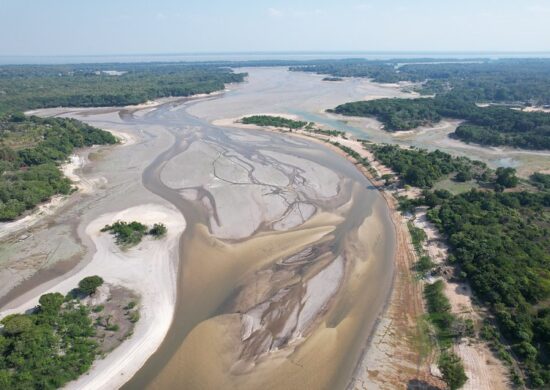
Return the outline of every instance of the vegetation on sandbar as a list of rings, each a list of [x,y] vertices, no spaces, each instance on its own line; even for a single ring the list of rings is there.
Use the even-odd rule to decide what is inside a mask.
[[[246,124],[252,124],[260,126],[269,127],[267,126],[276,127],[287,128],[293,130],[302,128],[308,125],[308,122],[302,121],[298,121],[278,116],[260,115],[253,115],[241,119],[241,123]]]
[[[0,337],[0,388],[17,390],[30,389],[50,389],[61,388],[68,382],[77,378],[89,370],[93,362],[102,351],[103,338],[97,337],[97,331],[101,327],[94,321],[95,315],[84,298],[95,290],[104,281],[98,276],[91,276],[80,281],[78,290],[85,295],[71,292],[65,296],[59,293],[50,293],[42,295],[39,300],[39,305],[33,310],[24,314],[11,314],[1,320]],[[136,317],[133,310],[126,321],[131,325],[131,317]],[[114,332],[113,337],[121,337]],[[121,307],[120,312],[124,313]]]
[[[167,234],[167,229],[165,225],[161,223],[155,223],[152,228],[149,229],[146,225],[136,221],[129,222],[121,221],[117,221],[113,224],[104,226],[101,230],[101,232],[108,232],[114,235],[116,244],[122,247],[128,247],[136,245],[141,242],[142,238],[146,235],[150,235],[155,238],[160,238]]]

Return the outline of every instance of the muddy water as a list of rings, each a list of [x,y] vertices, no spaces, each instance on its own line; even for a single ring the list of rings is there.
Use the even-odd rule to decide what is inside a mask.
[[[172,103],[137,110],[93,109],[60,111],[62,115],[73,116],[99,127],[135,133],[139,141],[129,146],[117,147],[92,164],[95,174],[105,176],[107,184],[92,195],[79,198],[70,219],[55,220],[58,225],[76,226],[78,236],[89,250],[80,267],[93,251],[93,247],[82,231],[97,215],[149,202],[165,201],[175,205],[187,221],[188,227],[181,240],[177,307],[173,324],[163,344],[125,388],[135,388],[345,388],[391,288],[393,270],[394,232],[383,200],[364,177],[347,161],[317,144],[269,133],[223,129],[208,124],[213,119],[265,111],[286,112],[291,106],[317,113],[320,108],[370,95],[397,96],[399,91],[356,80],[335,84],[323,83],[318,76],[286,72],[280,69],[262,69],[252,74],[248,83],[237,87],[222,97],[198,102]],[[259,213],[272,216],[253,226],[253,233],[223,240],[216,236],[216,221],[234,228],[254,217]],[[220,177],[219,167],[227,175],[229,164],[245,170],[249,183],[231,185],[232,177]],[[209,184],[191,187],[166,185],[195,172],[198,178],[213,178]],[[207,159],[207,147],[231,162],[221,166]],[[30,279],[27,294],[35,295],[48,286]],[[239,195],[251,186],[250,203],[239,202]],[[282,203],[288,209],[279,216],[273,216]],[[189,190],[197,192],[196,198],[184,197],[183,193]],[[43,115],[61,115],[59,110],[44,110]],[[51,227],[40,228],[47,234]],[[233,210],[226,210],[233,200]]]
[[[148,189],[176,206],[186,218],[188,227],[181,240],[177,308],[172,326],[163,344],[125,388],[299,388],[345,388],[391,288],[393,269],[394,234],[385,204],[370,184],[350,163],[317,144],[268,133],[254,134],[244,132],[237,138],[228,135],[239,131],[220,129],[188,113],[186,106],[166,105],[144,116],[128,115],[125,119],[128,123],[157,124],[169,129],[174,136],[174,144],[154,160],[143,172],[143,184]],[[288,176],[288,185],[279,188],[269,183],[270,191],[300,191],[302,201],[314,206],[317,212],[304,223],[285,230],[274,230],[271,224],[261,224],[252,236],[235,240],[220,240],[212,234],[210,213],[214,212],[200,199],[185,199],[181,188],[168,187],[161,178],[167,163],[188,150],[196,142],[205,142],[241,159],[278,167]],[[301,186],[314,186],[304,174],[306,167],[286,163],[285,157],[298,158],[336,173],[338,178],[336,196],[327,197],[300,190]],[[250,335],[245,337],[247,322],[259,310],[264,310]],[[201,188],[202,193],[208,193],[210,188]]]
[[[88,248],[93,248],[82,231],[95,216],[139,204],[160,201],[157,196],[176,206],[189,223],[181,240],[177,307],[173,324],[162,345],[125,388],[187,389],[256,388],[283,389],[293,388],[334,389],[345,388],[390,290],[393,272],[394,234],[385,202],[350,163],[319,145],[270,133],[222,129],[209,124],[211,120],[263,112],[297,113],[312,119],[332,121],[323,111],[343,102],[376,96],[404,96],[399,90],[353,79],[340,83],[323,83],[320,76],[272,69],[251,69],[248,83],[235,87],[223,97],[194,103],[168,103],[154,109],[128,110],[83,110],[73,115],[100,127],[139,133],[140,142],[127,147],[115,148],[93,165],[97,173],[106,176],[107,185],[56,218],[56,225],[77,226],[78,235]],[[215,233],[216,221],[238,227],[239,219],[228,220],[226,215],[242,215],[242,222],[250,218],[252,205],[265,214],[275,207],[268,199],[275,196],[288,203],[288,211],[300,204],[315,210],[314,216],[302,215],[303,223],[289,217],[282,228],[277,229],[273,218],[254,226],[254,233],[234,239],[220,239]],[[214,163],[205,158],[207,146],[243,169],[251,183],[222,186]],[[187,186],[167,185],[166,176],[173,183],[178,175],[178,164],[182,164],[179,176],[185,179],[184,164],[197,169],[197,176],[213,177],[209,185],[194,186],[196,198],[182,196]],[[373,137],[386,135],[361,122],[348,124],[336,121],[328,124],[342,124]],[[284,185],[257,175],[261,167],[271,167],[287,179]],[[261,190],[251,194],[250,207],[242,206],[238,194],[252,184]],[[412,137],[399,138],[399,142],[424,142],[431,147],[444,138]],[[233,213],[221,212],[228,199],[234,200]],[[334,186],[336,194],[325,195],[319,186]],[[42,278],[21,289],[43,288]],[[327,181],[328,172],[337,174],[338,183]],[[30,237],[23,245],[34,245]],[[192,147],[197,147],[194,156],[189,153]],[[39,231],[51,232],[50,225]]]

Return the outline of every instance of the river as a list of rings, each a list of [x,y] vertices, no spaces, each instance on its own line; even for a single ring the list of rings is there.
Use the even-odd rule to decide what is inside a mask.
[[[90,164],[81,173],[100,182],[93,194],[76,194],[62,210],[30,230],[30,237],[1,244],[0,250],[9,255],[0,263],[9,278],[20,253],[36,256],[58,255],[46,265],[30,263],[25,271],[26,281],[2,296],[4,307],[12,307],[54,285],[87,262],[95,249],[84,231],[89,222],[103,213],[150,202],[174,205],[188,224],[180,240],[177,301],[173,322],[161,346],[124,388],[194,388],[285,389],[292,388],[345,389],[392,289],[395,234],[387,206],[382,197],[350,162],[318,143],[266,131],[225,128],[211,124],[216,120],[258,113],[292,113],[349,130],[357,136],[406,144],[416,138],[389,136],[370,122],[347,122],[327,115],[323,110],[348,101],[377,97],[414,97],[395,86],[379,85],[363,79],[349,79],[343,82],[322,82],[322,76],[290,72],[282,68],[250,68],[247,83],[231,86],[224,94],[206,98],[165,102],[153,107],[41,110],[37,114],[75,117],[96,126],[127,133],[136,141],[122,146],[85,151]],[[445,136],[421,138],[430,149]],[[465,148],[452,144],[448,147],[456,151]]]

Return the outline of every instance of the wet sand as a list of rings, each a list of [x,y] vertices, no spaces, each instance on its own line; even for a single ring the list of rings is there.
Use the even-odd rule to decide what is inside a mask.
[[[96,360],[88,373],[64,387],[68,389],[79,389],[118,388],[143,365],[147,359],[160,345],[172,321],[176,296],[176,273],[178,262],[178,253],[177,249],[180,236],[185,227],[185,222],[180,214],[174,209],[154,204],[145,204],[98,217],[87,226],[86,233],[93,241],[96,250],[92,260],[82,269],[46,291],[66,294],[78,285],[81,279],[88,276],[99,275],[109,284],[128,288],[139,296],[138,309],[141,317],[136,325],[132,336],[104,358]],[[118,220],[129,221],[137,220],[151,227],[155,223],[164,223],[168,230],[167,235],[160,239],[145,238],[140,244],[127,250],[122,250],[114,243],[110,234],[99,232],[103,227]],[[0,312],[1,317],[14,313],[24,312],[38,305],[38,295],[16,307]]]
[[[187,115],[182,108],[166,112],[166,119],[175,116],[189,125],[189,132],[176,132],[176,143],[153,168],[144,171],[144,182],[149,189],[168,199],[183,212],[189,225],[182,239],[178,302],[173,325],[160,349],[125,387],[171,388],[177,385],[189,388],[218,388],[222,383],[226,387],[253,388],[260,386],[283,388],[301,386],[315,379],[311,386],[318,388],[344,388],[390,290],[392,281],[393,233],[385,205],[379,195],[351,164],[323,147],[307,141],[290,140],[281,135],[238,131],[227,132]],[[249,213],[240,206],[242,223],[259,222],[253,232],[240,230],[238,219],[224,218],[224,203],[239,194],[245,194],[247,188],[259,188],[263,196],[254,198],[261,208],[277,209],[278,201],[287,206],[281,212]],[[310,205],[317,211],[303,223],[287,229],[274,229],[275,224],[290,214],[296,202]],[[371,215],[371,234],[358,236],[358,228]],[[190,161],[194,161],[205,172],[181,174]],[[226,230],[215,230],[214,225],[239,232],[238,236],[228,236]],[[320,297],[316,287],[319,283],[330,292]],[[225,169],[225,178],[220,178],[220,167],[232,165],[234,169]],[[342,277],[331,278],[337,268]],[[258,170],[261,165],[270,167],[265,171]],[[321,370],[325,375],[312,375]],[[219,339],[215,349],[211,343]]]
[[[286,73],[275,69],[279,77],[297,78],[320,88],[304,90],[312,97],[304,100],[303,90],[279,91],[281,79],[264,76],[267,97],[263,102],[258,98],[262,88],[253,82],[237,87],[224,96],[193,101],[168,101],[158,105],[119,109],[82,109],[42,110],[40,114],[76,117],[98,127],[128,134],[135,140],[130,146],[95,151],[90,166],[82,172],[84,177],[98,175],[105,178],[101,187],[91,194],[80,194],[66,215],[58,215],[47,225],[38,227],[35,235],[46,234],[55,226],[67,226],[73,232],[69,236],[84,254],[77,266],[66,275],[30,287],[7,306],[12,307],[53,287],[88,264],[96,250],[86,228],[101,215],[151,203],[173,207],[185,218],[187,225],[179,244],[178,290],[173,322],[161,346],[127,384],[125,388],[219,388],[222,383],[225,388],[346,388],[390,291],[393,278],[394,232],[386,204],[380,195],[350,162],[318,143],[262,132],[225,129],[208,124],[220,111],[238,109],[234,116],[246,115],[247,104],[273,108],[251,112],[277,112],[283,108],[280,103],[306,102],[309,108],[346,101],[369,93],[401,95],[397,89],[376,86],[361,79],[339,84],[336,92],[311,75]],[[47,251],[49,245],[68,245],[53,242],[41,245],[40,250]],[[295,97],[281,100],[280,93]]]

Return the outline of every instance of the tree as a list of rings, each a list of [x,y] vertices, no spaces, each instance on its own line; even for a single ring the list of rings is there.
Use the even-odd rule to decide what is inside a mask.
[[[461,170],[456,174],[455,179],[458,182],[465,182],[471,180],[473,176],[471,172],[466,170]]]
[[[28,331],[33,327],[33,323],[31,319],[25,315],[16,314],[5,317],[1,322],[4,326],[4,331],[9,335],[14,335],[22,333]]]
[[[167,233],[167,229],[165,225],[161,223],[155,223],[151,229],[150,229],[148,234],[154,236],[155,238],[159,238],[163,236]]]
[[[516,170],[512,168],[507,168],[499,167],[496,171],[496,183],[506,188],[510,188],[515,187],[518,183],[518,178],[515,176]]]
[[[45,312],[54,313],[58,312],[64,302],[64,298],[62,294],[58,293],[50,293],[40,296],[39,302],[41,310]]]
[[[443,352],[439,359],[438,365],[441,372],[443,376],[443,379],[451,390],[455,390],[461,388],[465,384],[468,379],[464,371],[464,368],[461,359],[457,355],[452,352]]]
[[[100,277],[96,275],[94,276],[90,276],[85,278],[80,281],[78,285],[81,292],[87,295],[89,295],[94,294],[98,287],[102,285],[104,281],[101,277]]]

